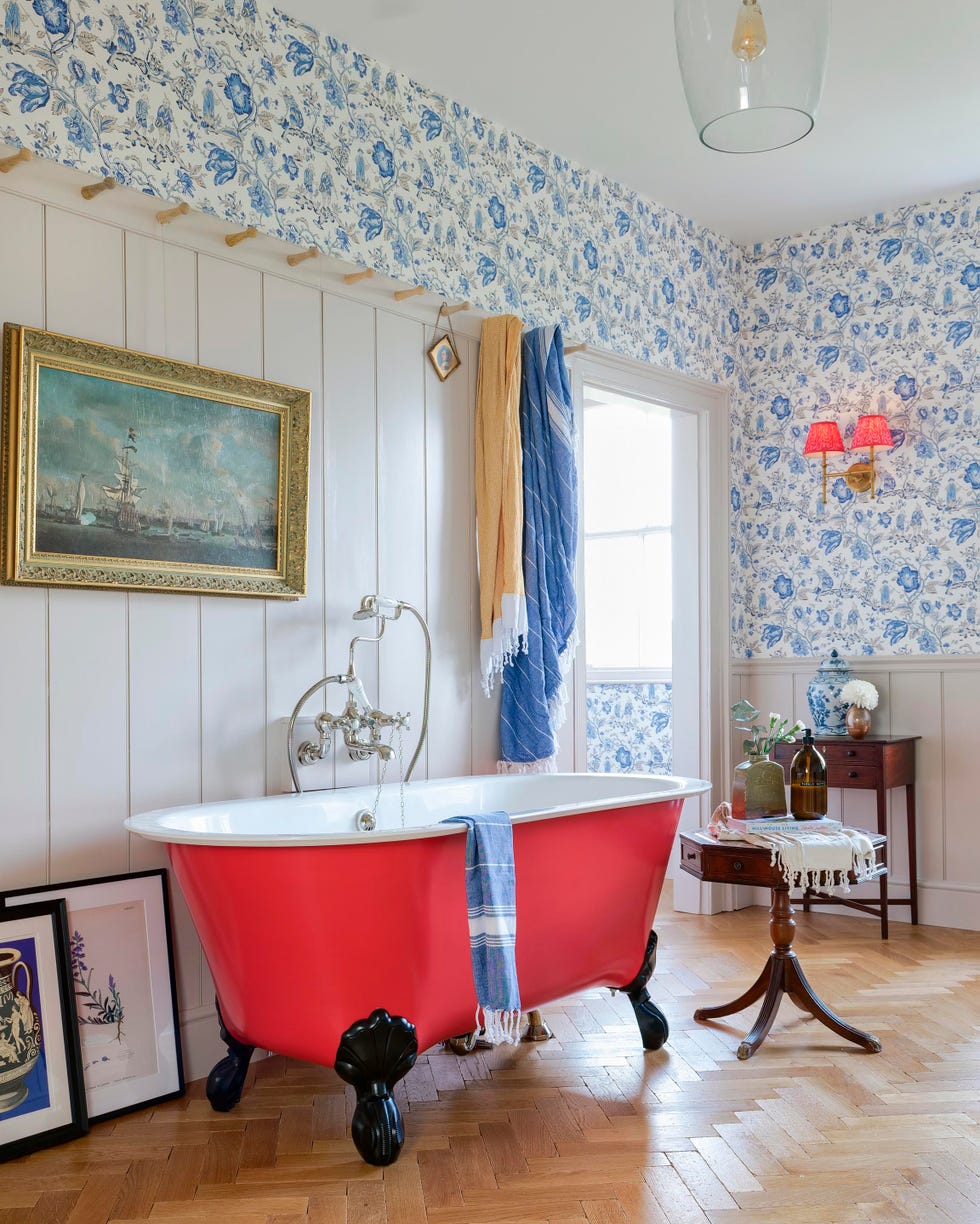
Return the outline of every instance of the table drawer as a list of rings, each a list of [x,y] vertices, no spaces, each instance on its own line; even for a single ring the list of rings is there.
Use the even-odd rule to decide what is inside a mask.
[[[855,763],[872,766],[877,765],[879,755],[877,745],[863,745],[851,740],[843,743],[821,743],[816,746],[828,764],[847,763]]]
[[[858,764],[828,763],[828,786],[842,788],[877,789],[879,773],[876,767]]]
[[[680,844],[681,868],[696,877],[720,883],[725,882],[745,885],[770,887],[772,883],[772,870],[769,851],[748,845],[742,846],[732,842],[706,844],[682,839]]]

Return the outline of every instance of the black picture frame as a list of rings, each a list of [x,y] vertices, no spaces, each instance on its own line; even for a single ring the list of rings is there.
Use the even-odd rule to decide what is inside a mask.
[[[0,912],[0,1046],[0,1163],[83,1136],[89,1130],[71,974],[66,902],[61,899],[35,902]]]
[[[160,868],[0,892],[0,917],[25,907],[30,901],[62,899],[66,907],[68,927],[68,980],[73,990],[83,1079],[89,1122],[99,1122],[183,1096],[185,1090],[176,985],[167,869]],[[114,957],[120,958],[127,971],[120,975]]]

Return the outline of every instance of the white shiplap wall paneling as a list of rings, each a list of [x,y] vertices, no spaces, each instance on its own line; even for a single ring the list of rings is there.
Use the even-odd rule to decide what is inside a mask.
[[[8,589],[3,592],[0,643],[0,771],[3,782],[1,808],[8,823],[15,821],[20,836],[6,845],[1,876],[6,887],[28,886],[46,877],[48,842],[48,743],[47,594],[44,590]],[[39,203],[0,193],[0,232],[18,237],[5,245],[3,275],[0,279],[0,320],[32,326],[44,326],[44,277],[43,208]]]
[[[53,880],[123,871],[128,866],[128,842],[121,822],[128,813],[129,750],[128,733],[128,599],[124,593],[51,590],[49,597],[50,795],[50,869]],[[51,208],[46,210],[46,316],[48,329],[117,345],[125,343],[124,241],[121,229]]]
[[[266,715],[268,759],[267,774],[268,791],[280,792],[285,745],[277,721],[291,710],[301,693],[325,672],[323,532],[323,433],[322,424],[321,295],[316,289],[267,275],[263,278],[264,312],[265,378],[311,390],[311,420],[307,554],[307,597],[296,601],[271,601],[266,605],[267,659],[266,682]]]
[[[204,800],[245,797],[266,792],[265,694],[266,690],[265,634],[265,602],[259,599],[210,596],[201,598],[203,774]],[[260,273],[228,261],[201,256],[198,262],[200,364],[256,377],[262,377],[262,290]]]
[[[942,725],[944,734],[945,816],[943,827],[945,854],[945,878],[957,885],[977,885],[980,880],[980,793],[977,783],[978,755],[978,713],[980,709],[980,670],[949,673],[944,676]],[[976,925],[980,927],[980,887],[974,896]]]
[[[379,510],[378,569],[380,593],[410,602],[426,617],[426,459],[424,375],[425,333],[421,324],[387,312],[378,312],[378,504]],[[389,713],[410,712],[410,729],[404,733],[405,766],[419,734],[424,683],[424,645],[421,629],[408,613],[389,623],[379,650],[379,708]],[[426,777],[427,759],[424,747],[415,771],[416,778]]]
[[[431,705],[428,740],[428,776],[451,777],[471,772],[470,712],[474,698],[472,690],[472,626],[475,552],[471,518],[460,509],[473,504],[472,400],[470,371],[474,368],[477,345],[461,338],[458,343],[463,366],[442,383],[428,361],[425,379],[426,505],[427,517],[427,619],[433,646]],[[421,713],[420,699],[415,698],[414,709]]]
[[[325,587],[326,666],[320,675],[345,673],[348,660],[348,644],[356,632],[373,633],[372,622],[356,622],[351,619],[363,596],[378,590],[378,491],[377,487],[376,312],[370,306],[328,293],[323,296],[324,575]],[[334,750],[336,786],[366,785],[373,777],[373,762],[353,762],[344,748]],[[357,650],[354,662],[370,699],[378,702],[378,673],[377,648],[363,643]],[[326,692],[311,699],[303,714],[314,714],[325,708],[338,713],[346,696],[337,686],[328,686]],[[297,695],[320,677],[312,669]]]
[[[130,812],[200,802],[202,757],[200,658],[201,603],[198,597],[132,593],[128,598],[130,655],[129,684],[130,772]],[[197,257],[191,252],[166,245],[158,239],[126,233],[126,341],[129,348],[197,362]],[[171,891],[175,965],[182,1010],[202,1006],[203,957],[189,912],[174,880]],[[167,865],[165,846],[131,835],[129,850],[130,869],[140,870]]]
[[[890,695],[892,699],[891,733],[920,736],[916,749],[918,854],[918,871],[923,880],[942,880],[945,871],[943,826],[945,801],[943,777],[943,677],[940,669],[933,672],[892,673],[890,679]],[[895,841],[904,839],[904,797],[899,800],[896,796],[893,801],[892,827],[897,835]],[[901,879],[908,879],[906,854]],[[897,853],[893,866],[897,875],[899,864]]]

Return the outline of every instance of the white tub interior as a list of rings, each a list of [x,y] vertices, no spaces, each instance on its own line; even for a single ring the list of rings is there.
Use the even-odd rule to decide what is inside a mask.
[[[377,786],[240,800],[160,810],[130,817],[125,823],[128,829],[150,839],[168,842],[233,845],[334,844],[451,835],[464,827],[439,825],[448,816],[505,810],[517,821],[557,817],[577,811],[602,810],[700,794],[709,789],[709,783],[689,778],[641,775],[553,774],[549,775],[496,775],[413,782],[404,788],[404,825],[401,810],[401,788],[397,783],[383,785],[379,799]],[[377,827],[369,832],[359,832],[354,822],[358,811],[376,809]]]

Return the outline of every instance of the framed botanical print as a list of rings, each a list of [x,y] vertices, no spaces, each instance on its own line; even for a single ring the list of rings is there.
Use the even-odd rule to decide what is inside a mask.
[[[2,470],[3,578],[7,583],[296,598],[305,595],[310,391],[7,323],[4,328]]]
[[[65,902],[51,899],[0,912],[0,1162],[83,1135],[88,1129],[71,983]]]
[[[0,917],[13,916],[24,904],[61,899],[67,908],[70,983],[73,992],[88,1115],[95,1122],[180,1096],[184,1091],[166,870],[157,870],[0,893]]]

